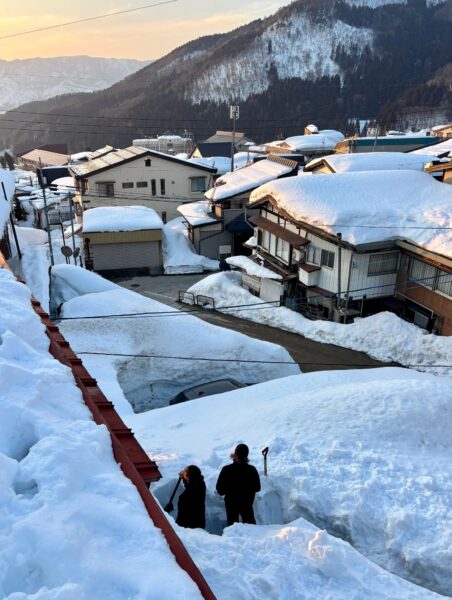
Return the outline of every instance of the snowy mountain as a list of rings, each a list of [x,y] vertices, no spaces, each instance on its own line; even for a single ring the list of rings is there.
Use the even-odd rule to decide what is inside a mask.
[[[192,131],[197,139],[203,139],[216,129],[229,128],[228,105],[231,101],[241,104],[240,128],[258,141],[281,138],[300,133],[308,122],[314,122],[322,128],[346,129],[348,123],[357,117],[375,118],[385,106],[394,102],[414,86],[425,85],[450,63],[450,40],[452,36],[452,2],[448,0],[296,0],[272,16],[258,20],[225,34],[207,36],[188,43],[106,90],[87,95],[78,94],[27,106],[22,110],[50,114],[48,126],[43,127],[41,115],[39,137],[48,142],[67,141],[74,146],[128,145],[134,137],[151,136],[176,127]],[[0,147],[28,148],[37,136],[30,132],[30,119],[25,126],[23,116],[8,115],[16,124],[2,128],[0,118]],[[435,93],[420,92],[409,97],[414,105],[437,108],[450,105],[448,87],[436,82]],[[126,117],[121,127],[94,124],[85,116]],[[62,113],[84,117],[77,125],[69,126]],[[385,125],[389,124],[394,115],[387,113]]]
[[[8,61],[0,60],[0,113],[17,107],[27,102],[43,100],[63,94],[82,92],[91,92],[107,88],[147,65],[151,61],[143,61],[127,59],[96,58],[85,56],[68,56],[70,57],[40,58]]]

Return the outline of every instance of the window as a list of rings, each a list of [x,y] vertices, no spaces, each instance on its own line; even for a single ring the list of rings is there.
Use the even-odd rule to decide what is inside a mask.
[[[434,285],[436,269],[432,266],[419,260],[413,259],[411,265],[410,274],[410,278],[414,280],[419,284],[425,286],[432,289]]]
[[[307,262],[313,264],[319,265],[320,264],[320,260],[321,250],[313,245],[309,245],[308,247],[307,256]]]
[[[101,182],[96,184],[97,186],[98,195],[102,197],[112,197],[115,195],[114,190],[114,182]]]
[[[145,162],[145,167],[151,167],[152,161],[151,163],[151,159],[146,159]]]
[[[153,196],[155,196],[157,192],[156,185],[156,181],[157,180],[153,179],[151,181],[151,192]]]
[[[161,194],[162,196],[166,194],[166,180],[164,179],[160,179],[160,184]]]
[[[203,192],[207,191],[206,178],[207,177],[192,177],[191,180],[191,192],[195,193],[198,192]]]
[[[167,222],[167,213],[166,211],[162,211],[162,220],[165,225]]]
[[[276,244],[276,256],[282,260],[286,263],[289,263],[290,248],[290,244],[287,242],[278,238],[277,237]]]
[[[148,186],[148,182],[146,181],[140,181],[136,183],[136,187],[139,188],[147,188]]]
[[[375,254],[370,256],[369,259],[368,272],[368,276],[375,275],[390,273],[395,273],[397,270],[398,258],[399,254],[396,252],[391,252],[393,253]]]
[[[322,249],[321,252],[321,260],[320,264],[329,268],[333,269],[334,265],[335,253]]]
[[[134,183],[132,182],[126,182],[122,183],[122,188],[125,189],[129,189],[134,187]]]
[[[437,291],[452,297],[452,273],[448,273],[444,271],[438,270],[437,288],[436,289]]]
[[[268,251],[270,247],[270,235],[268,231],[264,230],[259,230],[262,232],[262,236],[261,243],[262,248]]]

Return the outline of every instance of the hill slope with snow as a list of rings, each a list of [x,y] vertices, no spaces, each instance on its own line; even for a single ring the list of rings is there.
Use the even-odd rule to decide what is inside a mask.
[[[64,94],[73,93],[98,91],[109,87],[147,65],[151,61],[142,61],[130,59],[98,58],[86,56],[69,56],[50,58],[36,58],[10,61],[0,60],[0,112],[11,110],[25,103],[47,99]]]

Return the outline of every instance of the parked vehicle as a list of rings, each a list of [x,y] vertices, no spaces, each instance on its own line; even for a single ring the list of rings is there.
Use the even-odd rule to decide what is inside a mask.
[[[170,401],[170,406],[191,400],[206,396],[210,396],[231,391],[245,387],[244,385],[233,379],[225,379],[223,380],[219,380],[206,383],[190,388],[179,393],[175,398]]]

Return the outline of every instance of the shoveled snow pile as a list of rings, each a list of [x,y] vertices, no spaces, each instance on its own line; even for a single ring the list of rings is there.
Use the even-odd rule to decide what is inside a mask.
[[[8,220],[10,215],[15,188],[15,179],[12,173],[4,169],[0,168],[0,184],[3,184],[6,193],[6,199],[4,196],[3,189],[0,185],[0,231],[2,231]]]
[[[136,412],[164,406],[181,391],[203,383],[228,378],[251,384],[301,372],[287,351],[277,345],[252,339],[242,334],[217,327],[155,301],[118,286],[105,291],[100,291],[99,276],[93,276],[93,293],[85,293],[64,303],[62,307],[60,329],[71,344],[75,352],[83,355],[83,359],[103,390],[123,415],[132,412],[131,404]],[[59,298],[70,296],[77,287],[82,293],[87,291],[91,274],[84,272],[80,284],[72,266],[69,276],[73,281],[68,284],[68,278],[63,272],[68,269],[63,266],[53,272],[52,285]],[[83,353],[105,353],[113,355],[92,355]],[[82,319],[103,315],[108,317]],[[130,315],[125,318],[113,315]],[[255,363],[256,357],[263,363]]]
[[[307,319],[300,314],[286,308],[270,306],[254,296],[241,286],[241,274],[232,272],[215,274],[205,278],[187,290],[195,295],[199,294],[214,297],[216,309],[256,322],[287,330],[319,342],[333,344],[364,352],[376,359],[386,362],[392,361],[424,371],[429,371],[437,374],[452,375],[452,337],[440,336],[428,333],[414,325],[404,321],[392,313],[384,312],[365,318],[355,320],[355,323],[349,325],[323,321],[314,321]],[[229,309],[221,307],[256,304],[261,303],[263,307],[257,306],[255,310],[235,308]],[[444,367],[428,367],[428,365],[449,365]]]
[[[123,475],[113,457],[110,436],[105,428],[94,423],[69,370],[48,353],[49,340],[39,319],[30,306],[30,291],[6,270],[0,270],[0,385],[2,392],[0,417],[0,598],[56,600],[147,598],[151,599],[200,598],[197,588],[184,572],[179,569],[160,531],[153,526],[134,486]]]
[[[163,223],[160,217],[153,208],[138,206],[108,206],[93,208],[84,212],[83,219],[83,229],[84,233],[95,232],[109,232],[132,231],[163,229]]]
[[[250,203],[272,196],[280,208],[296,220],[318,227],[332,233],[342,230],[344,240],[355,245],[395,238],[408,239],[425,248],[449,256],[452,248],[452,187],[437,181],[426,173],[409,170],[392,171],[368,171],[333,174],[320,174],[313,177],[293,177],[271,182],[257,189],[251,194]]]
[[[168,222],[163,229],[163,253],[164,271],[166,275],[172,275],[192,273],[201,273],[205,271],[214,271],[219,269],[219,262],[198,254],[194,250],[192,245],[188,237],[187,227],[183,217],[178,217]]]
[[[250,458],[260,471],[263,488],[254,505],[259,527],[234,524],[221,538],[204,532],[179,529],[181,537],[221,598],[280,598],[407,599],[435,596],[392,575],[392,573],[447,595],[452,590],[452,464],[449,458],[452,450],[452,380],[396,367],[362,371],[318,372],[291,377],[126,418],[144,448],[157,454],[163,476],[154,493],[165,504],[181,468],[190,463],[201,467],[207,486],[207,524],[210,532],[220,532],[225,523],[224,501],[214,492],[218,474],[236,443],[244,441],[250,448]],[[269,445],[269,478],[263,477],[260,449]],[[347,544],[327,535],[322,529],[351,543],[363,556],[357,555]],[[390,572],[376,568],[375,562]]]

